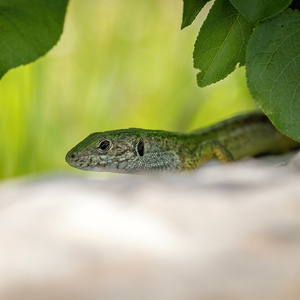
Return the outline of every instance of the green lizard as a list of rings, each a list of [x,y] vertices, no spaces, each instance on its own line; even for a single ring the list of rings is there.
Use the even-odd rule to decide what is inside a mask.
[[[66,160],[70,166],[84,170],[124,173],[171,172],[176,172],[194,169],[214,157],[223,162],[227,162],[237,160],[247,156],[255,156],[270,153],[281,153],[293,149],[298,148],[300,144],[283,135],[274,127],[266,116],[259,112],[255,112],[234,117],[212,126],[186,134],[157,130],[147,130],[134,128],[95,133],[91,134],[67,153]]]

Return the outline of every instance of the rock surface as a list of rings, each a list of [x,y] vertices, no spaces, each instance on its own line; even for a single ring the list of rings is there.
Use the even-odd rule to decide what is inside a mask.
[[[82,176],[57,175],[9,181],[0,184],[0,299],[34,299],[147,300],[191,300],[195,299],[234,300],[262,299],[267,300],[300,299],[300,171],[286,166],[275,166],[256,160],[234,163],[226,165],[211,164],[191,174],[155,177],[139,176],[121,176],[104,179],[82,172]]]

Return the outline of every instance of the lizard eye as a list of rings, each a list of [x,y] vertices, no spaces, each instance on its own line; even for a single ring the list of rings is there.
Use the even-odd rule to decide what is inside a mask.
[[[101,142],[100,143],[98,147],[99,148],[104,151],[109,149],[110,145],[110,142],[107,140],[105,140]]]
[[[137,151],[139,155],[139,156],[143,156],[144,154],[144,144],[142,140],[140,140],[137,145]]]

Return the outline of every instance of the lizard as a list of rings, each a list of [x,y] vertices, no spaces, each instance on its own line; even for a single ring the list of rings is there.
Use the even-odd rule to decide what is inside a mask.
[[[187,133],[179,133],[160,130],[152,130],[133,128],[92,133],[68,152],[66,156],[66,162],[71,166],[83,170],[124,173],[174,172],[178,172],[196,169],[204,163],[214,158],[222,162],[228,162],[238,160],[245,157],[266,154],[277,154],[286,152],[300,147],[300,143],[293,140],[280,133],[263,113],[255,111],[255,112],[239,115],[208,127]]]

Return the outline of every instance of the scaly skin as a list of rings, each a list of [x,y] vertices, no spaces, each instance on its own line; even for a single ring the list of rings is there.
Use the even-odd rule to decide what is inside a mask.
[[[123,173],[173,172],[178,172],[197,168],[210,159],[216,158],[223,162],[234,161],[249,156],[272,153],[281,153],[300,147],[299,143],[288,138],[280,133],[263,114],[256,112],[231,118],[215,125],[186,134],[155,130],[148,130],[132,128],[125,130],[119,130],[95,133],[91,134],[67,153],[66,162],[73,167],[84,170]]]

